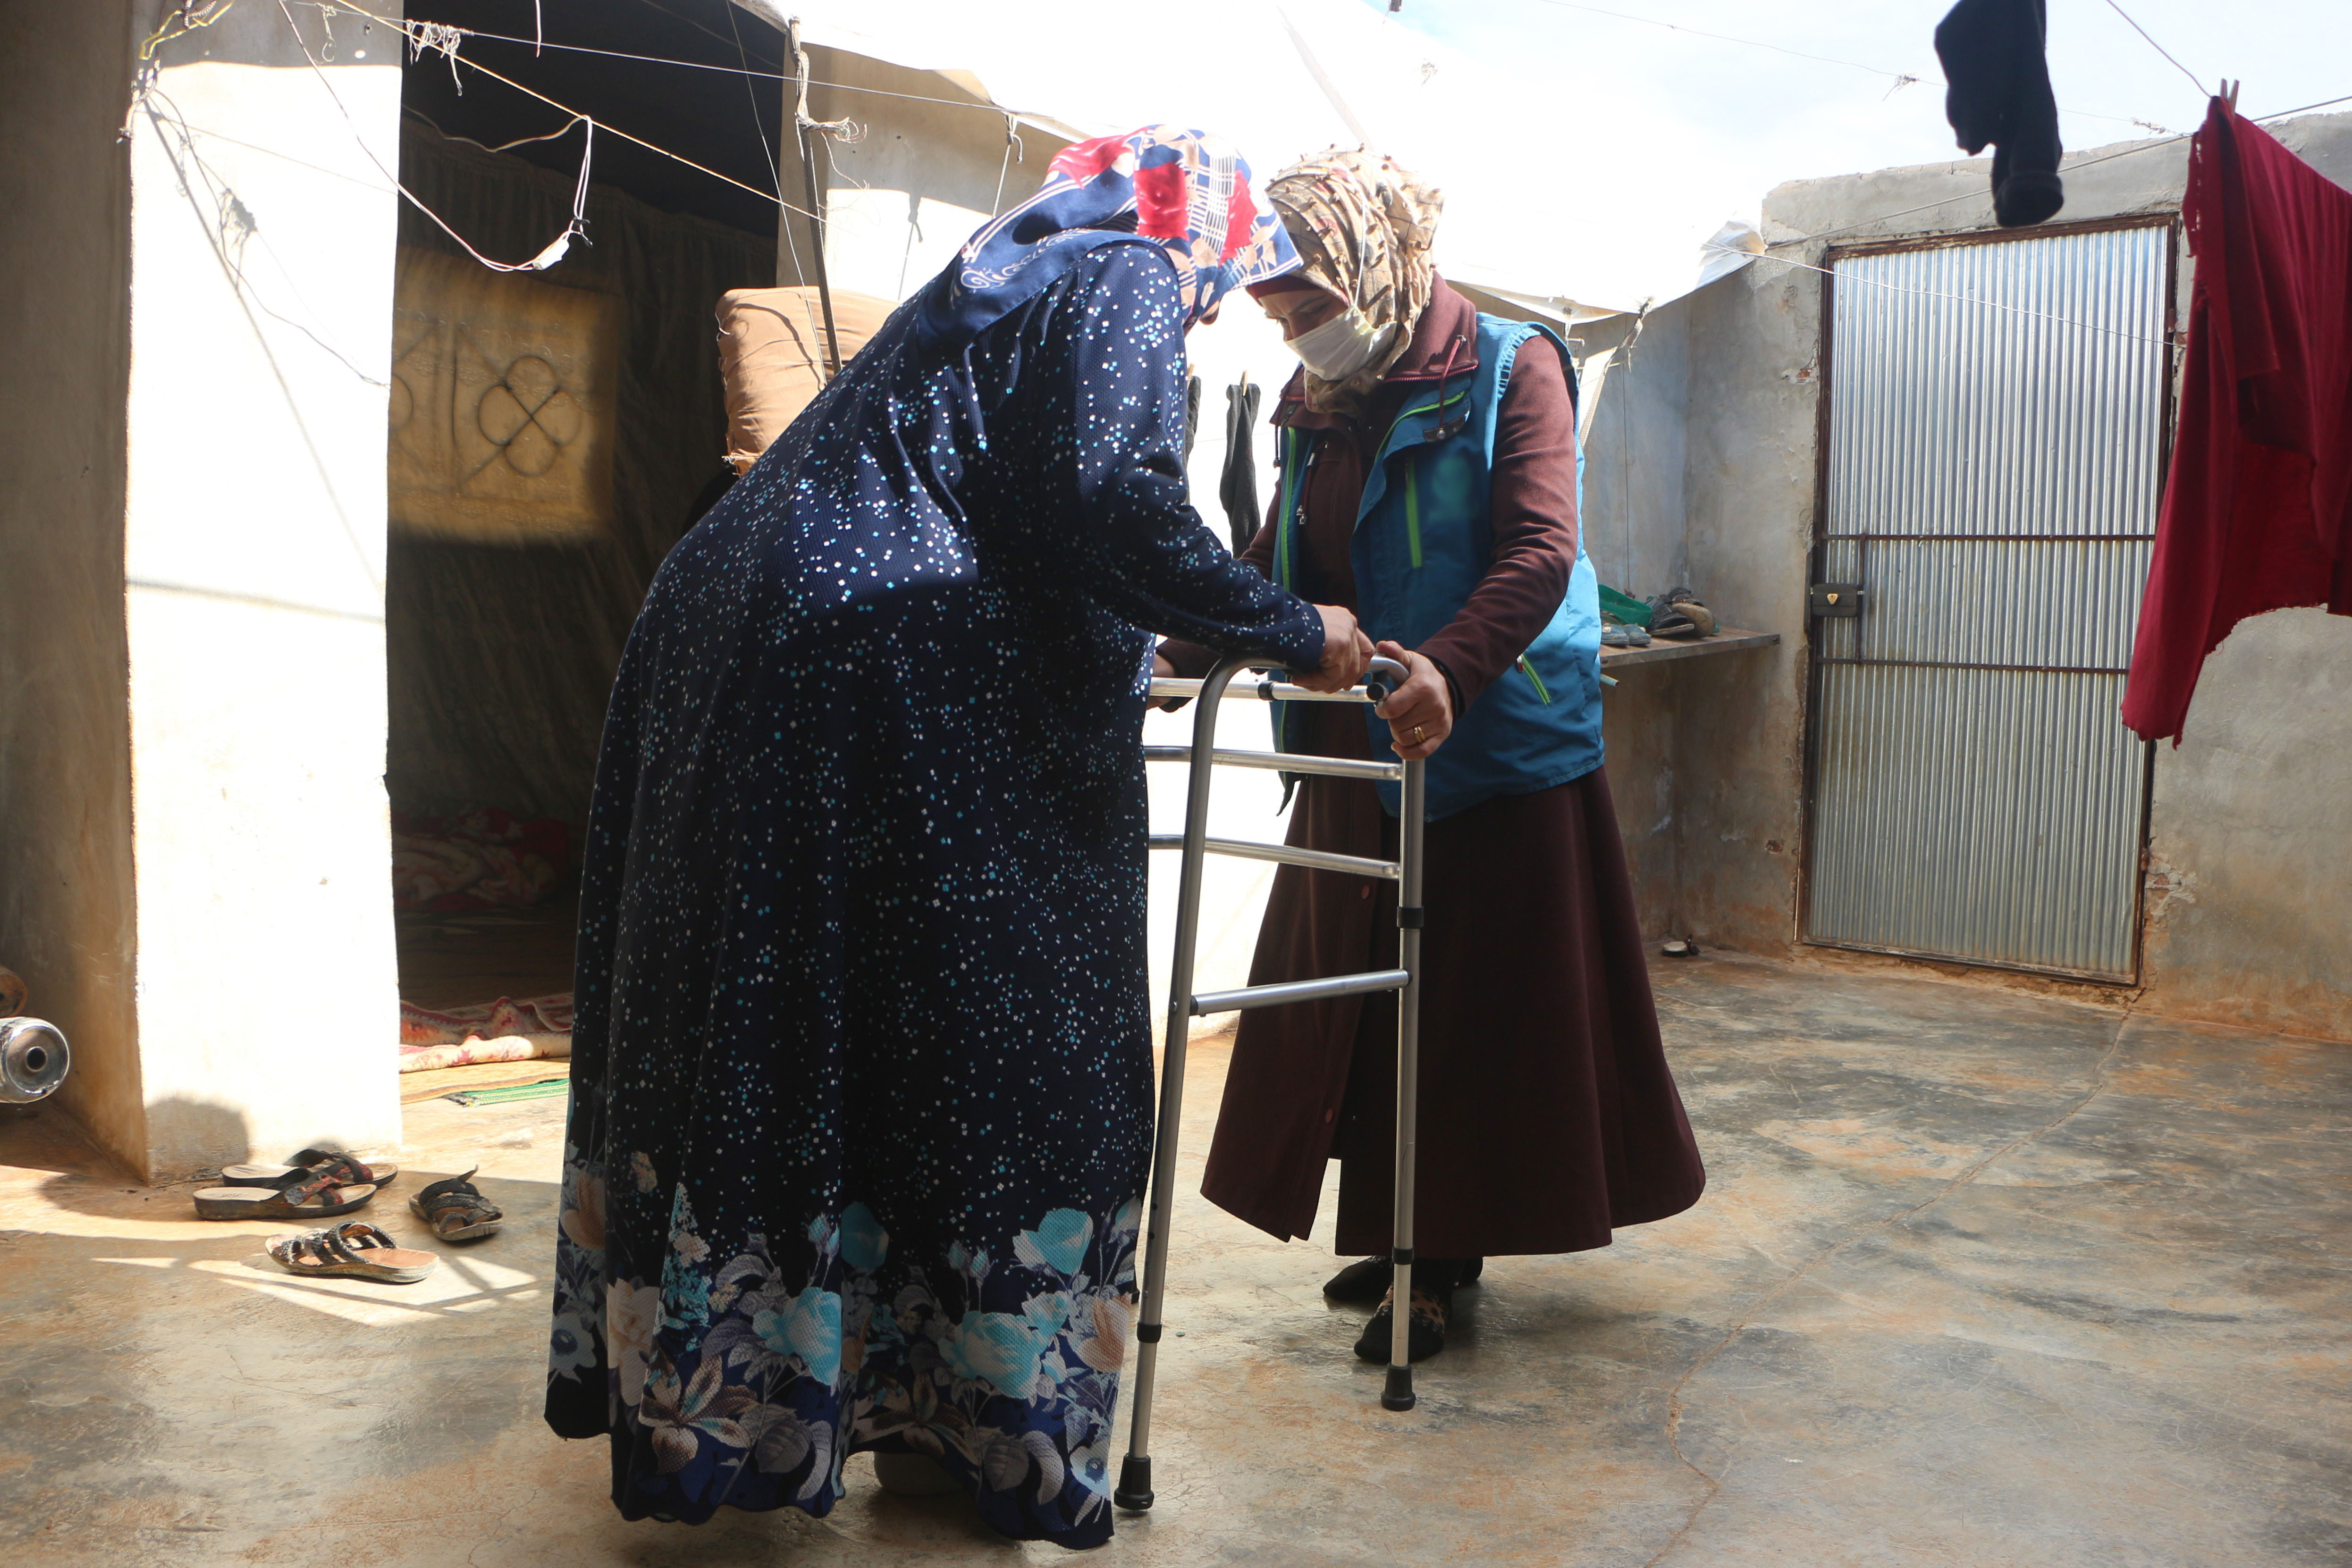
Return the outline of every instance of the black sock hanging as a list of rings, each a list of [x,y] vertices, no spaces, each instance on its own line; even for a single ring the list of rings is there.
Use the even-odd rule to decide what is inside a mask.
[[[2057,171],[2062,153],[2055,103],[2047,71],[2045,0],[1959,0],[1935,30],[1935,46],[1948,79],[1947,113],[1961,148],[1974,156],[1989,143],[1996,145],[1992,181],[1997,220],[2005,228],[2045,222],[2063,206],[2063,186]]]

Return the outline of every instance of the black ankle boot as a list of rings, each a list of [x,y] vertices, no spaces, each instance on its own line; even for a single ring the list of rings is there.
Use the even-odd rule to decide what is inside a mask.
[[[1408,1359],[1415,1364],[1440,1354],[1445,1347],[1445,1333],[1452,1304],[1453,1286],[1426,1287],[1417,1281],[1412,1291],[1407,1328]],[[1353,1347],[1358,1358],[1375,1364],[1390,1364],[1392,1352],[1393,1300],[1383,1300]]]
[[[1322,1292],[1328,1300],[1341,1304],[1369,1307],[1375,1306],[1384,1298],[1392,1281],[1393,1270],[1388,1256],[1379,1256],[1357,1260],[1341,1269],[1324,1284]]]
[[[1393,1267],[1388,1256],[1378,1256],[1357,1260],[1344,1267],[1325,1282],[1321,1291],[1328,1301],[1342,1304],[1372,1307],[1385,1300],[1393,1280]],[[1475,1283],[1483,1270],[1483,1258],[1477,1257],[1454,1261],[1456,1287]],[[1445,1260],[1423,1260],[1415,1264],[1414,1275],[1417,1284],[1426,1286],[1424,1265],[1433,1265]]]

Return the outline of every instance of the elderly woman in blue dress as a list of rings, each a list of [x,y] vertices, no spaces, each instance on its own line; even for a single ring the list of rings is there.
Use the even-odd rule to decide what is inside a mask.
[[[1292,270],[1298,258],[1237,157],[1201,133],[1157,127],[1068,148],[1037,196],[990,224],[891,320],[666,560],[628,643],[611,702],[584,852],[574,1054],[546,1417],[560,1435],[611,1441],[614,1501],[625,1517],[703,1521],[719,1507],[830,1511],[850,1453],[931,1460],[1005,1534],[1087,1547],[1109,1536],[1109,1430],[1127,1343],[1152,1113],[1145,953],[1144,789],[1139,737],[1153,632],[1276,660],[1327,689],[1354,683],[1371,651],[1349,612],[1306,603],[1234,560],[1188,505],[1181,465],[1185,335],[1232,287]]]

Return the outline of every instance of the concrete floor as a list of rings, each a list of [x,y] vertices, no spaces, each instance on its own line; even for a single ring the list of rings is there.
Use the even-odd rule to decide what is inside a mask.
[[[1181,1206],[1151,1515],[1123,1521],[1103,1560],[1147,1564],[2345,1564],[2352,1552],[2345,1241],[2352,1235],[2352,1048],[2200,1029],[1950,984],[1708,959],[1662,967],[1660,1005],[1713,1178],[1700,1207],[1595,1254],[1493,1261],[1409,1416],[1377,1408],[1378,1372],[1348,1357],[1359,1318],[1320,1301],[1328,1254],[1271,1242],[1192,1198]],[[732,1516],[700,1530],[620,1522],[605,1504],[603,1448],[554,1440],[536,1414],[562,1101],[499,1108],[410,1107],[405,1173],[374,1218],[419,1246],[404,1193],[478,1159],[510,1226],[413,1288],[293,1281],[257,1254],[271,1226],[193,1223],[183,1188],[142,1189],[110,1175],[52,1113],[13,1113],[0,1126],[0,1557],[24,1568],[87,1564],[457,1565],[1009,1563],[1064,1555],[990,1537],[958,1499],[913,1502],[882,1497],[861,1459],[833,1517]],[[1190,1193],[1224,1060],[1209,1041],[1190,1075]]]

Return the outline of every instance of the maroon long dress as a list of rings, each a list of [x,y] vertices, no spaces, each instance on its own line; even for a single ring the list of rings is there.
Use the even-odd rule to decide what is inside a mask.
[[[1427,1257],[1560,1253],[1608,1245],[1613,1227],[1664,1218],[1698,1200],[1705,1176],[1661,1043],[1619,831],[1602,770],[1561,785],[1494,799],[1430,824],[1426,838],[1416,1246]],[[1307,1236],[1328,1158],[1342,1161],[1336,1249],[1344,1255],[1385,1251],[1391,1233],[1395,1002],[1388,994],[1244,1013],[1202,1190],[1227,1211],[1284,1239]],[[1493,564],[1463,612],[1419,649],[1446,671],[1461,712],[1510,666],[1557,610],[1577,550],[1572,401],[1559,356],[1532,345],[1519,356],[1500,406],[1492,485]],[[1475,310],[1441,281],[1409,347],[1360,422],[1307,411],[1294,379],[1273,419],[1316,433],[1298,542],[1299,593],[1317,601],[1355,606],[1349,546],[1369,465],[1410,389],[1475,361]],[[1395,885],[1286,866],[1276,873],[1253,966],[1253,985],[1394,966]],[[1313,778],[1301,786],[1287,841],[1349,854],[1394,859],[1397,831],[1369,783]],[[1296,748],[1331,757],[1373,755],[1360,709],[1298,704]],[[1214,658],[1198,646],[1170,643],[1162,650],[1182,674],[1202,674]],[[1255,537],[1244,557],[1268,571],[1275,528]]]

